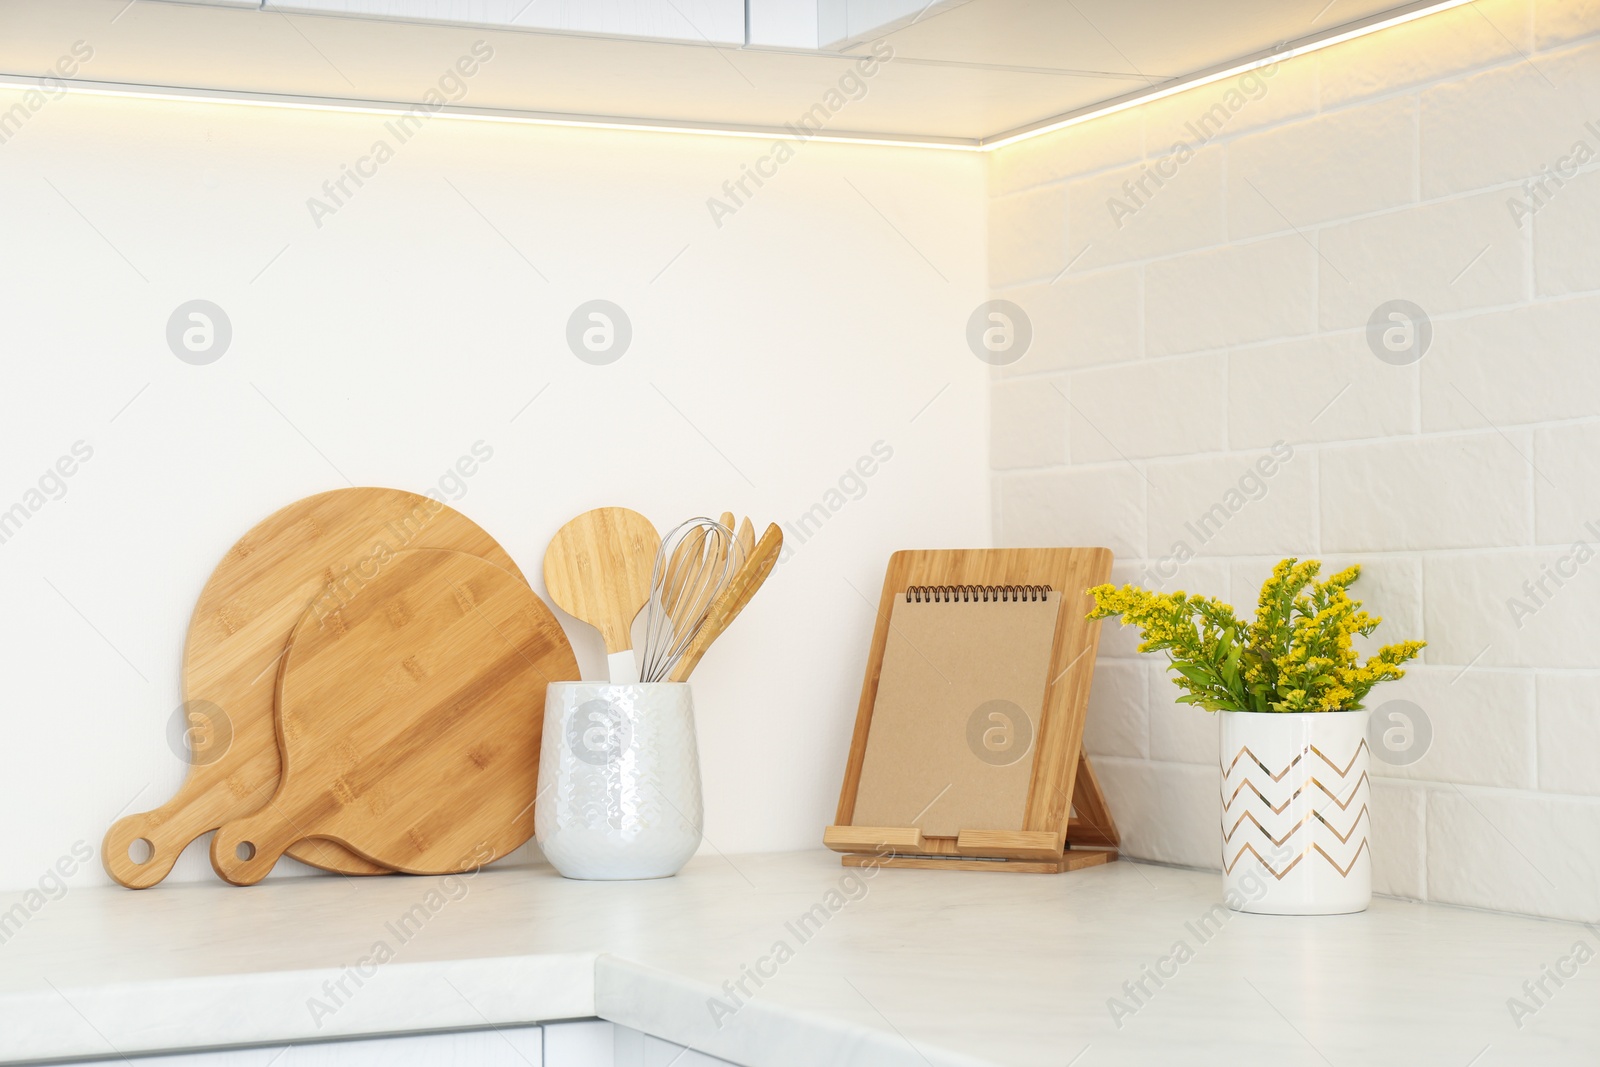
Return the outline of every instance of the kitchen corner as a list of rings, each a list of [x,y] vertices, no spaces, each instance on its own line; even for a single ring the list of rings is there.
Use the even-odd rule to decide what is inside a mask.
[[[0,666],[0,1064],[288,1067],[1597,1067],[1600,1033],[1600,0],[0,0]]]

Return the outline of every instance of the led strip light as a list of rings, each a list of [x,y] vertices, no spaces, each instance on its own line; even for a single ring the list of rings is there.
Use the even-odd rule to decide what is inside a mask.
[[[1413,5],[1309,39],[1157,86],[980,140],[885,134],[816,133],[803,138],[807,141],[948,150],[987,152],[1254,71],[1286,60],[1471,3],[1477,0],[1437,0]],[[84,95],[364,114],[398,115],[423,110],[422,104],[303,96],[236,90],[222,90],[62,79],[51,88]],[[795,131],[781,127],[715,125],[445,105],[427,112],[432,117],[471,121],[765,139],[795,137]],[[38,89],[39,77],[0,73],[0,87]]]

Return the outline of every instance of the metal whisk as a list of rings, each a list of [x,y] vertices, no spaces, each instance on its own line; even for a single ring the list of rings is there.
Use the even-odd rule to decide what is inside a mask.
[[[664,537],[655,560],[647,609],[646,630],[640,654],[642,683],[667,680],[706,619],[709,610],[744,563],[744,553],[733,530],[712,518],[698,517],[679,525]]]

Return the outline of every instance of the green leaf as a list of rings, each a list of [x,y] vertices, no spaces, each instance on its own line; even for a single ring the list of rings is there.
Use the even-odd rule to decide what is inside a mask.
[[[1210,671],[1199,665],[1179,663],[1175,661],[1171,666],[1173,670],[1192,682],[1205,685],[1214,686],[1219,684],[1219,680]]]

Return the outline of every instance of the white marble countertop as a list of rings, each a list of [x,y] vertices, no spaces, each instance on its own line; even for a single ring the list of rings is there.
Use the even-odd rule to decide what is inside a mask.
[[[697,858],[677,879],[637,883],[572,883],[544,867],[484,871],[474,879],[289,879],[242,890],[217,884],[166,885],[144,892],[84,887],[46,904],[0,947],[0,1063],[530,1023],[595,1015],[752,1067],[1010,1065],[1216,1064],[1335,1065],[1592,1065],[1600,1061],[1600,933],[1582,926],[1378,899],[1364,915],[1296,919],[1211,912],[1220,899],[1219,876],[1122,862],[1058,876],[843,869],[829,852]],[[752,996],[733,999],[723,984],[742,981]],[[1530,1009],[1513,1018],[1510,997]],[[797,924],[816,905],[814,927]]]

